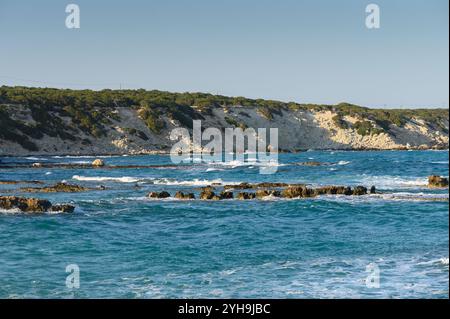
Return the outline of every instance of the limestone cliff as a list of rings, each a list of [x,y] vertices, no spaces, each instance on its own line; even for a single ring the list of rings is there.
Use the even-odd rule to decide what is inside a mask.
[[[277,102],[276,106],[267,107],[267,100],[252,100],[255,105],[241,105],[246,103],[226,103],[222,105],[210,105],[204,102],[200,106],[195,99],[190,103],[162,104],[152,104],[152,100],[139,103],[130,98],[129,105],[120,100],[112,98],[101,103],[96,102],[95,91],[90,102],[84,96],[82,102],[71,98],[75,91],[67,90],[22,88],[24,100],[20,99],[19,93],[12,95],[8,90],[18,89],[2,87],[0,91],[0,155],[27,155],[50,154],[56,155],[69,154],[73,155],[110,154],[143,154],[169,151],[174,142],[170,141],[169,134],[173,128],[182,126],[189,127],[193,119],[202,120],[202,128],[215,127],[222,129],[226,127],[278,128],[279,136],[279,148],[284,151],[296,151],[310,149],[338,149],[342,150],[363,149],[448,149],[448,110],[378,110],[359,107],[348,104],[329,106],[307,105]],[[52,90],[60,95],[47,101],[39,95],[36,99],[34,90]],[[124,91],[128,94],[136,91]]]

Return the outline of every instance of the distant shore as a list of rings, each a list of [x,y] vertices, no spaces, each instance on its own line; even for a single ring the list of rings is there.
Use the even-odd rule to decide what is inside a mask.
[[[19,157],[53,157],[57,156],[62,157],[82,157],[123,156],[136,156],[157,155],[168,156],[172,153],[169,151],[147,151],[149,152],[135,153],[68,153],[40,153],[18,154],[0,154],[0,158]],[[278,154],[292,154],[303,153],[312,151],[325,152],[366,152],[373,151],[371,152],[392,151],[449,151],[449,148],[395,148],[393,149],[311,149],[292,151],[279,151]]]

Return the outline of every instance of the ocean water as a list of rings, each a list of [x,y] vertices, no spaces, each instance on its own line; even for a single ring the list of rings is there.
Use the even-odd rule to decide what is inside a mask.
[[[0,185],[0,194],[13,194],[45,198],[55,203],[66,202],[77,206],[73,214],[46,214],[34,216],[7,211],[0,211],[0,298],[327,298],[449,298],[449,207],[447,190],[427,189],[427,176],[432,174],[448,176],[449,152],[443,151],[324,152],[311,151],[297,154],[280,154],[278,172],[272,175],[261,175],[258,165],[235,162],[221,165],[203,164],[136,169],[0,169],[0,180],[42,180],[49,184],[62,181],[91,187],[106,186],[107,190],[97,190],[81,193],[22,194],[16,188],[24,185]],[[359,197],[333,196],[293,200],[273,199],[248,201],[226,200],[216,202],[195,200],[154,200],[146,198],[148,192],[156,190],[200,192],[197,188],[214,182],[231,183],[264,181],[305,183],[313,185],[375,185],[382,194]],[[159,165],[172,163],[169,156],[118,156],[103,158],[108,165]],[[2,163],[90,163],[95,157],[2,158]],[[80,271],[80,288],[74,289],[66,287],[66,266],[76,264]],[[331,165],[314,167],[294,165],[306,161],[327,162]],[[379,270],[379,286],[366,284],[376,273],[373,269]]]

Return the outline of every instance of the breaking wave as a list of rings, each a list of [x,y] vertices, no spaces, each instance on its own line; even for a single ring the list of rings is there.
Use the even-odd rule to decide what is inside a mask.
[[[135,183],[140,181],[140,179],[133,177],[124,176],[122,177],[88,177],[84,176],[74,175],[72,179],[80,181],[100,181],[98,182],[105,181],[119,182],[126,183]]]
[[[385,175],[387,176],[366,176],[360,181],[364,184],[371,185],[376,185],[380,189],[388,189],[409,188],[426,188],[428,184],[427,178],[421,177],[404,178],[404,177]]]
[[[75,175],[71,178],[80,181],[97,182],[110,181],[108,182],[131,183],[147,183],[157,185],[180,186],[207,186],[213,184],[218,184],[236,185],[241,182],[225,182],[221,179],[215,179],[211,180],[205,179],[179,180],[168,178],[141,178],[126,176],[119,177],[97,176],[93,176],[91,177]]]

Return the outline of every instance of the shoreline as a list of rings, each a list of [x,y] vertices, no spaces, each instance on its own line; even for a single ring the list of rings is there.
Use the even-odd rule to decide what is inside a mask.
[[[109,157],[120,157],[135,156],[158,155],[167,156],[171,155],[171,151],[148,151],[150,152],[128,153],[69,153],[45,153],[15,154],[16,155],[8,154],[0,154],[0,158],[23,157],[57,157],[55,156],[64,157],[100,157],[104,156]],[[294,154],[312,152],[375,152],[390,151],[394,152],[411,151],[432,151],[449,152],[449,148],[444,149],[431,147],[426,149],[422,148],[406,148],[402,149],[398,148],[386,149],[309,149],[294,151],[283,151],[277,153],[279,154]]]

